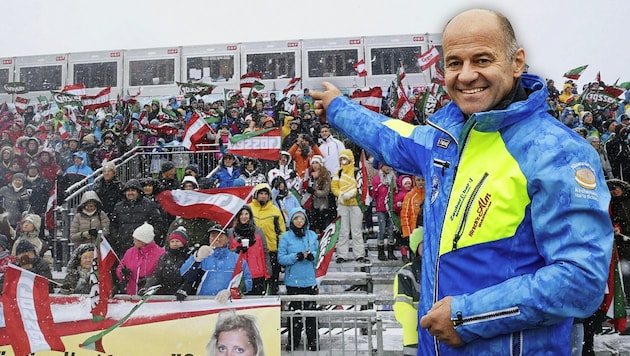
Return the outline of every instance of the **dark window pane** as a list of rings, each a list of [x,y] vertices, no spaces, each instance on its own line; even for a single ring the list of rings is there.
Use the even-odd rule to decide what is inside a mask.
[[[385,75],[396,74],[401,62],[403,64],[406,73],[420,73],[420,69],[417,60],[417,55],[421,54],[421,47],[397,47],[393,48],[373,48],[370,52],[370,60],[365,62],[370,62],[373,75]]]
[[[250,54],[246,55],[247,63],[247,73],[255,72],[263,74],[263,79],[291,78],[295,76],[295,52],[282,52],[280,53]]]
[[[145,60],[129,61],[129,69],[130,86],[145,86],[151,85],[174,84],[175,67],[175,59],[159,59],[157,60]]]
[[[226,81],[234,77],[234,55],[226,55],[224,56],[216,56],[192,57],[188,58],[186,63],[187,67],[186,74],[187,72],[187,82],[193,82],[202,79],[205,81],[211,81],[215,82]],[[210,78],[207,78],[208,71]]]
[[[3,69],[0,69],[0,92],[6,92],[4,89],[4,84],[8,83],[9,81],[9,69],[7,68]]]
[[[24,67],[19,69],[19,77],[21,82],[25,83],[29,91],[37,91],[60,90],[62,85],[62,65],[52,65],[54,66]]]
[[[86,88],[107,87],[107,86],[116,87],[117,85],[116,79],[117,79],[117,62],[107,62],[105,63],[96,63],[74,64],[74,84],[83,83]]]
[[[357,74],[353,66],[358,60],[358,51],[355,49],[346,49],[344,50],[308,51],[308,57],[309,77],[325,77],[348,76],[353,76]]]

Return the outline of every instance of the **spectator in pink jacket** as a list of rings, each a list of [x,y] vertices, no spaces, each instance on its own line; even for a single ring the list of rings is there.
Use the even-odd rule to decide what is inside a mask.
[[[389,259],[395,260],[394,250],[395,238],[394,240],[392,216],[390,216],[391,210],[389,206],[390,189],[394,189],[394,183],[396,176],[391,167],[385,165],[381,165],[378,173],[373,177],[371,194],[374,202],[379,226],[377,238],[378,259],[382,261]],[[387,238],[388,244],[388,256],[385,255],[385,238]]]
[[[139,289],[143,288],[147,278],[152,275],[157,266],[158,260],[166,252],[163,248],[157,245],[154,241],[155,236],[153,226],[145,222],[145,223],[134,230],[133,235],[133,246],[126,251],[121,261],[116,270],[119,280],[126,284],[126,294],[135,295]]]

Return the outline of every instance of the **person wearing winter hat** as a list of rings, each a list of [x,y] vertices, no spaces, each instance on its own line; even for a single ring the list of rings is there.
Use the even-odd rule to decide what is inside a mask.
[[[187,286],[197,281],[201,281],[196,292],[197,295],[213,295],[218,302],[222,303],[226,303],[232,295],[229,286],[238,258],[238,254],[228,249],[228,239],[225,228],[221,224],[216,224],[209,230],[208,245],[203,245],[188,258],[180,268],[180,272]],[[242,282],[243,280],[246,292],[250,291],[252,287],[252,277],[247,262],[243,259],[241,267],[243,272]]]
[[[178,182],[176,174],[177,172],[175,165],[172,162],[168,161],[162,164],[160,177],[158,178],[160,182],[162,190],[174,190],[179,189],[180,183]]]
[[[80,203],[72,220],[70,228],[70,239],[77,245],[87,243],[95,244],[99,229],[105,236],[109,236],[110,220],[106,213],[102,209],[102,204],[100,199],[95,191],[86,191],[81,197]]]
[[[147,280],[145,288],[138,291],[138,295],[143,295],[146,289],[153,286],[161,285],[160,289],[155,293],[162,295],[174,295],[178,297],[178,300],[183,300],[191,291],[189,290],[178,292],[183,282],[183,279],[179,272],[182,265],[189,256],[188,239],[188,235],[186,229],[182,226],[180,226],[168,235],[168,241],[166,247],[166,253],[159,257],[156,269]]]
[[[194,176],[187,175],[182,179],[181,188],[183,190],[195,190],[199,188],[197,181]]]
[[[420,280],[422,257],[423,227],[422,226],[415,228],[409,237],[409,247],[415,257],[411,261],[400,268],[395,277],[393,287],[394,303],[393,307],[396,320],[403,326],[403,355],[408,356],[417,355],[418,333],[417,329],[418,321],[418,306],[420,294]]]
[[[61,292],[63,294],[89,294],[91,289],[90,276],[90,272],[92,269],[92,265],[94,258],[94,245],[89,243],[85,244],[81,244],[73,251],[67,266],[67,273],[62,283]]]
[[[27,211],[30,203],[30,196],[31,194],[24,185],[25,177],[23,173],[14,173],[11,179],[11,183],[0,188],[0,200],[2,200],[4,211],[8,213],[9,222],[14,229],[21,219],[22,212]]]
[[[123,191],[122,184],[117,175],[116,164],[112,161],[108,161],[102,165],[102,179],[99,180],[94,184],[93,189],[98,195],[102,203],[102,210],[108,214],[111,214],[116,204],[123,199]]]
[[[17,247],[21,241],[28,241],[35,249],[37,255],[41,257],[51,266],[53,261],[52,254],[46,241],[39,238],[39,236],[41,225],[41,218],[35,214],[26,214],[22,219],[21,226],[21,230],[20,234],[16,240],[12,251],[14,255],[18,256]]]
[[[315,295],[319,293],[315,275],[319,245],[317,235],[314,231],[310,230],[306,213],[303,208],[296,208],[290,211],[290,227],[280,238],[278,249],[278,262],[285,267],[284,281],[287,291],[287,295]],[[300,342],[303,326],[301,318],[291,318],[291,326],[289,330],[288,344],[285,349],[289,351],[297,349]],[[306,320],[307,347],[309,351],[318,351],[317,328],[315,318],[309,316]],[[290,302],[288,307],[292,310],[312,310],[316,309],[316,303],[312,301],[303,302]]]
[[[145,222],[134,230],[133,235],[133,246],[126,251],[117,268],[116,273],[119,280],[126,284],[126,293],[130,295],[135,295],[139,290],[145,286],[146,280],[155,270],[160,256],[166,253],[164,249],[156,244],[154,241],[155,234],[153,226]]]
[[[15,263],[20,267],[43,277],[48,279],[50,282],[53,279],[50,265],[37,255],[35,246],[26,240],[23,240],[15,243]],[[0,295],[2,294],[2,290],[4,283],[4,275],[0,275]],[[54,287],[52,283],[49,283],[49,292],[54,293]]]
[[[264,238],[264,234],[260,228],[256,226],[250,205],[245,205],[237,212],[233,228],[228,230],[229,242],[229,248],[235,252],[244,254],[244,258],[248,263],[253,281],[253,288],[247,295],[264,295],[267,288],[267,282],[270,278],[271,272],[271,263],[266,239]]]
[[[5,273],[7,265],[11,263],[14,263],[16,259],[15,256],[10,253],[10,246],[9,239],[4,234],[0,234],[0,275],[3,275]]]

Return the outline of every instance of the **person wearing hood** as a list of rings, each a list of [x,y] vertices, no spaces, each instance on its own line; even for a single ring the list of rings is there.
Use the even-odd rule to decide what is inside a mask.
[[[95,245],[88,243],[77,246],[72,253],[67,266],[67,272],[61,287],[60,293],[65,294],[89,294],[92,287],[92,284],[90,280],[90,275],[94,258]]]
[[[284,281],[287,291],[287,295],[315,295],[319,294],[315,275],[319,246],[317,234],[310,230],[306,213],[302,208],[296,208],[290,211],[290,222],[289,229],[281,235],[278,250],[278,262],[285,267]],[[287,350],[292,351],[298,348],[303,327],[301,317],[290,317],[290,324]],[[312,351],[318,351],[318,346],[317,336],[318,334],[317,323],[315,317],[306,317],[307,350]],[[316,310],[316,303],[312,301],[298,301],[289,303],[289,310]]]
[[[271,267],[271,277],[269,283],[271,295],[277,295],[279,286],[278,285],[280,270],[281,269],[277,259],[278,241],[286,228],[284,217],[282,212],[271,201],[271,187],[266,183],[262,183],[255,187],[252,201],[249,205],[251,208],[255,223],[262,231],[267,242]]]
[[[187,284],[199,281],[196,295],[206,295],[215,296],[215,300],[221,303],[227,303],[233,292],[229,285],[235,270],[237,262],[241,261],[242,275],[242,282],[245,287],[245,291],[250,291],[252,287],[252,277],[250,273],[247,261],[240,259],[237,253],[233,252],[228,249],[228,238],[225,228],[219,224],[215,224],[208,232],[208,245],[204,244],[187,259],[180,269],[180,273]]]
[[[272,185],[271,198],[274,205],[282,212],[287,227],[288,229],[290,221],[289,218],[289,212],[293,209],[301,206],[300,202],[290,191],[285,181],[281,176],[276,176],[271,183]]]
[[[250,186],[255,186],[261,183],[265,183],[267,182],[264,174],[260,172],[260,165],[257,159],[251,158],[245,158],[244,163],[244,170],[241,171],[242,173],[240,177],[245,181],[245,185]]]
[[[154,271],[147,280],[144,289],[157,285],[161,285],[160,289],[155,293],[162,295],[175,295],[184,281],[180,273],[180,269],[183,264],[190,255],[190,249],[188,245],[188,235],[186,229],[182,226],[180,226],[169,234],[165,248],[166,253],[160,256]],[[137,294],[145,294],[142,288]]]
[[[52,186],[51,182],[40,176],[40,170],[37,164],[33,162],[27,166],[24,185],[26,189],[31,191],[29,202],[31,208],[31,212],[37,214],[43,219],[45,215]],[[39,237],[44,238],[44,229],[41,229]]]
[[[337,212],[341,219],[341,226],[336,247],[337,256],[336,263],[342,263],[350,260],[349,255],[350,236],[352,236],[352,248],[356,262],[365,262],[364,251],[364,244],[362,232],[363,214],[358,204],[357,193],[358,195],[358,184],[355,173],[354,156],[350,149],[346,149],[341,151],[338,159],[340,163],[340,168],[333,174],[331,184],[331,191],[337,198]]]
[[[95,191],[86,191],[82,196],[77,211],[72,220],[70,230],[70,239],[77,245],[87,243],[95,244],[97,236],[99,230],[102,230],[104,236],[108,237],[109,233],[110,221],[105,211],[102,210],[102,204],[100,199]]]
[[[343,142],[339,140],[332,135],[331,128],[329,124],[322,124],[319,133],[320,136],[319,141],[319,149],[323,154],[325,167],[327,168],[329,172],[336,172],[339,168],[339,163],[338,159],[340,152],[346,148]]]
[[[15,241],[13,246],[12,253],[17,256],[17,248],[21,240],[22,241],[27,241],[34,246],[36,254],[47,262],[49,266],[52,266],[53,261],[52,257],[52,253],[47,242],[39,237],[41,226],[41,218],[35,214],[26,214],[21,221],[21,230],[19,235]]]
[[[280,156],[278,162],[278,167],[272,169],[268,171],[267,178],[267,182],[272,182],[275,177],[280,176],[283,178],[289,187],[294,187],[298,188],[299,183],[299,179],[297,179],[297,175],[294,169],[293,170],[294,165],[292,161],[291,154],[286,151],[281,151]]]
[[[153,226],[145,222],[134,230],[132,235],[133,239],[133,246],[127,250],[116,269],[116,273],[118,280],[126,284],[126,294],[135,296],[139,289],[142,289],[145,285],[147,278],[152,275],[156,268],[160,257],[166,253],[164,249],[156,244],[154,240],[155,234]]]
[[[58,177],[62,175],[63,173],[61,166],[56,163],[55,159],[55,155],[53,151],[48,148],[44,148],[39,154],[37,158],[37,163],[40,170],[40,175],[47,180],[52,183],[56,182]]]
[[[111,130],[106,130],[102,137],[102,144],[98,148],[94,148],[93,161],[92,163],[94,167],[98,167],[102,166],[104,162],[108,161],[112,161],[122,155],[119,145],[119,139],[117,135]]]
[[[423,176],[414,176],[414,185],[411,191],[405,195],[402,205],[400,214],[402,235],[401,244],[401,254],[404,263],[407,263],[413,259],[413,255],[409,253],[409,238],[414,229],[423,225],[423,211],[425,196],[425,180]]]
[[[16,156],[13,147],[9,146],[3,146],[0,150],[0,180],[2,183],[1,185],[10,184],[12,175],[16,172],[13,166],[16,159],[21,159]]]
[[[23,173],[15,173],[11,178],[11,183],[0,188],[0,198],[5,212],[8,213],[8,219],[11,226],[15,228],[22,217],[22,213],[28,211],[30,207],[30,200],[31,192],[25,187],[24,183],[26,179]]]
[[[74,137],[70,137],[62,140],[62,144],[60,149],[57,153],[57,161],[64,171],[66,170],[74,164],[74,153],[79,152],[79,140]]]
[[[236,213],[235,221],[232,228],[228,230],[229,242],[229,248],[235,252],[242,253],[249,266],[252,277],[252,289],[247,295],[264,295],[267,288],[267,282],[270,278],[271,274],[271,264],[269,256],[269,252],[264,234],[260,228],[256,226],[250,205],[245,205]]]
[[[93,174],[93,170],[88,164],[87,154],[82,151],[80,151],[73,153],[73,160],[74,164],[65,170],[64,176],[75,175],[83,177],[82,179],[89,177]],[[89,180],[90,183],[93,183],[94,178],[92,176]]]
[[[35,137],[26,137],[26,148],[22,155],[22,159],[24,160],[27,165],[31,163],[36,162],[38,154],[40,153],[40,144],[39,140]]]
[[[371,193],[374,202],[378,223],[377,245],[378,253],[378,259],[382,261],[389,259],[396,259],[393,252],[394,248],[394,238],[393,221],[389,207],[390,190],[394,189],[394,182],[396,179],[396,175],[389,166],[382,164],[378,172],[373,178],[371,184],[372,188]],[[385,255],[385,239],[387,239],[388,245],[388,256]]]

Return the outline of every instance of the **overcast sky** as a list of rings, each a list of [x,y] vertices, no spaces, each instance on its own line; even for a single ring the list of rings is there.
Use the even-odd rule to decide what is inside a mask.
[[[578,82],[582,84],[593,80],[597,72],[601,71],[602,80],[610,84],[620,77],[620,82],[630,81],[630,45],[626,33],[630,27],[630,0],[571,1],[565,0],[522,0],[518,1],[462,0],[397,0],[375,1],[335,0],[298,1],[280,0],[231,0],[186,0],[176,1],[154,0],[110,0],[101,2],[78,0],[6,0],[2,2],[3,18],[0,27],[4,35],[0,37],[0,57],[92,51],[277,40],[441,32],[444,22],[461,10],[476,7],[489,8],[503,12],[511,19],[519,41],[526,50],[530,72],[556,80],[556,86],[561,86],[563,72],[588,63],[588,68]]]

